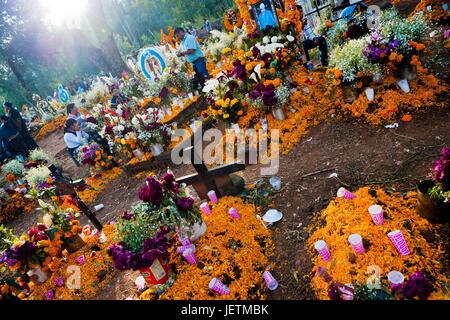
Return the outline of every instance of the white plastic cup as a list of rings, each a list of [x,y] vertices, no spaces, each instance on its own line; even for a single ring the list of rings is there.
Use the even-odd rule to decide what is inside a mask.
[[[104,208],[106,207],[102,204],[98,204],[100,205],[97,205],[94,207],[97,212],[103,209]]]
[[[404,281],[404,275],[398,271],[394,271],[396,270],[389,272],[387,276],[388,280],[391,285],[391,287],[401,285]]]
[[[410,91],[410,89],[408,81],[406,79],[402,79],[402,80],[397,81],[397,83],[401,90],[402,89],[405,93],[409,93]]]
[[[366,96],[369,101],[373,101],[374,99],[374,89],[369,87],[370,88],[366,88],[365,91]]]
[[[315,248],[320,255],[323,259],[323,260],[327,262],[330,261],[330,254],[329,250],[325,241],[321,240],[318,240],[314,245]]]
[[[365,251],[363,244],[362,237],[358,234],[353,234],[348,237],[348,240],[350,244],[351,244],[354,250],[357,254],[363,254]]]
[[[278,177],[276,176],[272,176],[274,177],[271,177],[269,181],[271,185],[274,190],[279,191],[281,188],[281,179]]]
[[[383,213],[382,207],[378,205],[373,205],[368,208],[369,214],[370,214],[375,225],[383,225],[384,222]]]
[[[218,199],[216,194],[214,190],[212,190],[208,192],[208,196],[211,202],[215,204],[219,203],[218,202]]]

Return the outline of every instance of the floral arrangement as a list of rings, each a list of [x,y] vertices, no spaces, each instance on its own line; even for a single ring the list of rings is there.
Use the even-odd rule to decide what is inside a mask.
[[[140,270],[150,267],[157,258],[167,259],[168,255],[168,240],[165,235],[165,232],[158,232],[154,238],[147,238],[137,245],[136,240],[132,235],[140,237],[142,234],[131,231],[131,234],[126,234],[126,238],[117,244],[111,245],[108,249],[108,253],[113,259],[115,268],[120,271],[131,270]],[[122,231],[129,230],[135,230],[133,224],[138,223],[134,221],[130,223],[122,223],[120,227]],[[133,217],[129,217],[125,213],[125,219],[131,219],[127,221],[130,221],[134,218]],[[127,243],[127,239],[132,239],[132,243]],[[121,235],[119,230],[119,232],[119,238]]]
[[[242,19],[239,13],[236,9],[230,9],[225,12],[224,17],[224,26],[227,31],[232,31],[236,28],[241,28],[243,23]]]
[[[424,14],[425,18],[430,21],[444,23],[449,16],[448,1],[446,0],[421,0],[417,5],[414,11],[411,15],[419,13]],[[431,7],[431,11],[427,10],[430,5]],[[447,6],[446,11],[444,8],[445,4]]]
[[[332,52],[330,58],[330,67],[339,70],[339,75],[343,84],[356,86],[356,83],[359,78],[365,75],[382,74],[382,68],[377,64],[371,63],[364,53],[368,39],[365,38],[350,40],[342,46],[336,47]]]
[[[38,167],[29,169],[26,174],[25,177],[29,185],[34,186],[39,189],[40,188],[47,188],[46,184],[51,184],[52,181],[49,181],[50,175],[51,173],[49,169],[45,166],[40,166]]]
[[[434,187],[429,190],[428,193],[431,198],[446,202],[450,202],[450,148],[445,146],[442,150],[441,157],[434,164],[432,168],[432,177],[435,183]]]
[[[21,161],[16,160],[12,160],[10,161],[9,161],[3,165],[2,164],[1,170],[3,175],[6,176],[10,174],[17,178],[15,179],[19,179],[23,178],[24,170],[25,170],[24,165]]]
[[[31,161],[42,162],[50,164],[55,164],[55,160],[43,150],[41,149],[35,149],[31,151],[28,157],[28,161]]]
[[[311,236],[307,241],[308,249],[314,265],[311,284],[319,299],[344,299],[345,292],[355,299],[361,299],[360,294],[368,290],[353,290],[366,285],[371,274],[369,266],[378,266],[379,273],[373,275],[372,283],[379,281],[381,290],[387,291],[387,299],[449,299],[445,292],[445,288],[449,282],[448,277],[444,274],[440,260],[443,253],[439,239],[434,242],[427,241],[423,236],[424,232],[433,234],[434,230],[429,222],[422,218],[415,212],[416,200],[415,193],[409,193],[403,197],[396,194],[388,194],[382,190],[365,187],[354,192],[356,199],[350,200],[338,198],[334,200],[324,209],[310,228]],[[405,256],[400,256],[386,234],[393,230],[401,230],[412,254]],[[374,224],[368,212],[368,207],[377,203],[382,203],[385,218],[383,226],[378,226]],[[394,269],[405,275],[405,285],[397,289],[390,287],[385,275]],[[314,249],[314,243],[319,240],[324,240],[329,248],[332,257],[329,262],[324,262]],[[361,234],[365,249],[365,254],[356,254],[347,239],[353,233]],[[365,297],[380,298],[378,294],[373,292]],[[433,279],[433,283],[425,279]]]
[[[96,142],[81,146],[79,149],[78,154],[77,156],[79,161],[84,165],[88,165],[95,166],[97,160],[101,153],[100,148],[100,147]]]

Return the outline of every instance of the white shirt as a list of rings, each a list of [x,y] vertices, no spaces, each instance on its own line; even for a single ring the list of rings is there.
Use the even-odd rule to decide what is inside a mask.
[[[83,143],[83,138],[85,138],[89,137],[88,134],[82,131],[77,131],[76,134],[69,132],[64,134],[64,140],[68,148],[71,149],[76,148],[82,145]]]
[[[304,27],[302,34],[303,41],[308,40],[314,40],[314,39],[316,36],[313,31],[311,25],[310,27],[309,21]]]

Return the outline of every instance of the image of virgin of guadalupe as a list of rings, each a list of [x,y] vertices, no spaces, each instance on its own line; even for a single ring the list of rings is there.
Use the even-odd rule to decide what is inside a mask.
[[[157,58],[153,56],[151,57],[149,57],[146,61],[146,65],[148,73],[150,74],[155,81],[158,81],[160,78],[163,72],[161,64]]]

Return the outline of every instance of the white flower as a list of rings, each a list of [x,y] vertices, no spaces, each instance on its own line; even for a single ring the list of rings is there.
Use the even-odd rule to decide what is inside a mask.
[[[286,37],[289,42],[293,42],[295,39],[293,36],[289,35],[286,36],[288,37]]]
[[[271,42],[274,43],[278,42],[278,37],[277,36],[273,36],[271,39]]]
[[[119,125],[116,127],[118,131],[122,131],[126,128],[122,125]]]
[[[263,39],[263,43],[266,44],[268,44],[270,41],[269,37],[267,36],[266,35]]]
[[[137,116],[134,116],[132,119],[131,123],[134,125],[132,126],[139,127],[140,123],[139,120]]]
[[[202,91],[205,93],[209,93],[215,90],[219,85],[219,81],[216,79],[211,79],[206,82],[204,87]]]

